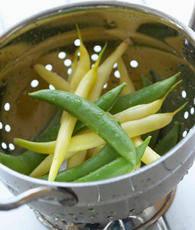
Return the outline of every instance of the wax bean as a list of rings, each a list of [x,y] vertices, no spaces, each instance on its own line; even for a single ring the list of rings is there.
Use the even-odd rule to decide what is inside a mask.
[[[121,83],[125,82],[127,85],[123,91],[123,94],[126,94],[131,93],[135,91],[135,88],[133,83],[130,77],[129,76],[127,69],[123,60],[121,56],[118,60],[118,69],[120,73],[120,83]]]
[[[40,64],[36,64],[34,67],[34,70],[45,80],[50,84],[51,84],[57,89],[66,91],[70,91],[70,85],[67,81],[57,74],[53,72],[47,70],[44,66]]]
[[[118,58],[122,56],[122,55],[127,49],[127,48],[132,42],[130,38],[124,40],[115,50],[101,65],[98,70],[98,80],[96,85],[94,89],[89,98],[92,101],[96,100],[101,94],[103,87],[103,86],[107,81],[108,80],[113,68],[113,65],[117,62]]]

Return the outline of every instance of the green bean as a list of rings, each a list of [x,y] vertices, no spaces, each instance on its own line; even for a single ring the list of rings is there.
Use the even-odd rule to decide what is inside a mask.
[[[116,101],[121,91],[125,85],[125,83],[124,83],[120,85],[107,92],[103,95],[97,100],[94,103],[104,110],[104,109],[106,110],[112,108],[113,105]],[[53,141],[57,136],[59,128],[59,123],[60,122],[56,123],[54,127],[52,125],[52,132],[49,132],[48,131],[46,136],[42,141],[46,142],[49,141]],[[86,127],[80,120],[78,123],[78,127],[75,127],[74,134]],[[15,138],[14,140],[15,144],[21,145],[20,144],[20,138]],[[42,152],[43,149],[39,149],[41,150],[39,151],[35,148],[33,151],[38,152]],[[34,142],[33,142],[31,143],[38,144]],[[25,149],[25,146],[21,146],[24,147]],[[51,135],[49,134],[51,133]],[[49,127],[48,128],[49,130]]]
[[[110,90],[104,94],[98,99],[94,102],[96,105],[105,111],[109,111],[113,106],[116,102],[121,92],[126,85],[127,84],[123,83],[118,86]],[[52,125],[52,129],[53,129],[51,134],[53,138],[49,137],[49,132],[46,133],[48,133],[46,137],[43,141],[53,141],[57,136],[58,131],[59,127],[59,123],[56,123],[54,128]],[[81,121],[77,121],[73,134],[74,135],[78,132],[85,128],[86,126]],[[54,132],[55,130],[55,134]]]
[[[40,142],[51,141],[55,139],[56,139],[57,133],[58,133],[59,125],[60,120],[62,112],[60,109],[54,116],[48,124],[48,125],[35,139],[35,141]]]
[[[152,70],[150,70],[150,73],[152,77],[153,82],[157,82],[163,80],[163,79],[156,71]]]
[[[107,92],[103,95],[97,100],[94,103],[99,107],[105,111],[109,111],[113,107],[117,100],[119,95],[126,85],[126,83],[123,83],[118,86],[114,88]]]
[[[79,165],[70,169],[62,170],[64,171],[59,172],[56,178],[56,181],[61,182],[70,182],[82,177],[92,172],[118,158],[119,155],[118,154],[111,146],[107,144],[93,157],[91,158]],[[145,151],[145,145],[146,147],[150,139],[151,138],[149,138],[145,140],[143,145],[139,145],[137,148],[138,155],[139,154],[141,154],[142,149],[141,149],[143,146]],[[46,176],[42,176],[41,179],[43,179],[47,180],[48,176],[47,174]],[[140,157],[138,157],[137,160],[138,162]]]
[[[119,176],[127,173],[133,170],[132,164],[131,166],[128,161],[121,157],[118,157],[118,158],[109,163],[105,165],[93,172],[81,178],[74,181],[75,182],[83,182],[96,181],[111,178]]]
[[[123,83],[109,91],[102,96],[97,100],[94,103],[99,107],[105,111],[109,111],[113,106],[116,101],[117,101],[118,97],[123,89],[126,85],[127,84]],[[77,123],[74,130],[73,135],[74,135],[78,132],[82,130],[86,127],[81,121],[77,121]]]
[[[161,139],[159,141],[155,147],[154,150],[160,155],[162,155],[169,151],[170,149],[176,145],[178,140],[179,134],[180,123],[178,122],[174,122],[173,126],[167,134]]]
[[[159,135],[160,131],[159,130],[155,130],[146,134],[142,135],[143,140],[144,139],[149,136],[151,136],[152,137],[150,143],[150,147],[153,149],[157,142]]]
[[[101,180],[116,177],[125,174],[132,171],[135,167],[130,164],[129,163],[127,160],[122,157],[118,157],[109,163],[88,174],[87,175],[76,180],[73,182],[84,182]],[[150,140],[150,138],[149,136],[143,143],[137,147],[137,151],[136,166],[141,160],[141,159]]]
[[[27,151],[17,156],[16,155],[12,155],[3,153],[0,153],[0,163],[1,163],[9,168],[21,173],[27,175],[35,168],[39,165],[42,160],[46,157],[46,155],[40,154],[31,151]],[[48,127],[44,130],[40,136],[35,139],[38,141],[42,141],[54,139],[56,136],[56,126],[59,122],[60,117],[61,115],[61,111],[58,111],[53,119],[50,123]]]
[[[148,79],[145,75],[141,75],[142,88],[144,88],[150,85],[152,85],[152,81]]]
[[[49,173],[49,177],[48,180],[50,181],[54,181],[59,169],[61,165],[64,161],[66,157],[67,153],[67,150],[77,121],[76,117],[75,117],[70,114],[66,112],[63,112],[62,115],[60,122],[60,126],[57,137],[56,142],[53,159],[52,162]],[[78,77],[75,83],[79,82],[77,83],[75,90],[72,84],[74,80],[76,75],[74,75],[71,82],[71,86],[74,93],[75,94],[81,97],[87,98],[89,96],[89,92],[93,89],[95,84],[96,84],[97,78],[97,73],[100,61],[104,51],[106,47],[106,45],[105,45],[100,54],[96,62],[92,68],[83,76],[76,76]]]
[[[136,151],[134,145],[128,136],[122,128],[112,117],[97,106],[93,103],[77,95],[67,92],[60,91],[56,90],[42,90],[28,94],[32,97],[39,99],[55,105],[67,111],[80,120],[93,130],[100,136],[109,144],[122,156],[128,160],[134,167],[136,163]]]
[[[160,158],[160,155],[158,154],[152,149],[148,146],[147,146],[143,156],[142,155],[141,161],[145,164],[147,165],[152,163]],[[143,141],[140,137],[136,137],[132,139],[134,140],[133,141],[136,147],[144,142]]]
[[[139,101],[143,101],[146,99],[143,96],[142,92],[143,91],[138,91],[134,94],[133,92],[133,94],[129,94],[129,95],[132,99],[132,101],[133,103],[131,104],[136,104],[136,99],[137,93],[138,93],[138,97],[140,99]],[[164,95],[162,96],[164,96],[171,87],[172,86],[173,86],[177,78],[178,77],[174,76],[170,78],[165,80],[166,82],[164,83],[168,85],[167,86],[168,90],[167,91],[165,90],[164,91]],[[154,94],[150,95],[151,97],[151,101],[153,101],[156,97],[157,91],[156,94]],[[20,141],[16,138],[15,141],[16,144],[19,144]],[[164,84],[163,82],[160,82],[160,86],[163,83]],[[146,88],[150,89],[151,88],[146,87],[145,90]],[[141,92],[139,93],[141,94],[140,96],[138,92]],[[38,144],[37,147],[38,148],[39,148]],[[169,80],[169,82],[166,81]],[[164,90],[165,88],[165,87],[164,85]],[[150,90],[147,91],[150,92]],[[35,151],[37,150],[32,150]],[[155,85],[154,83],[153,85]],[[169,89],[168,87],[169,85]],[[141,103],[143,102],[139,102]],[[42,150],[41,151],[42,153]]]
[[[120,112],[130,107],[140,104],[144,104],[149,103],[160,98],[164,96],[165,94],[176,81],[178,78],[180,73],[178,73],[167,79],[160,81],[149,86],[139,90],[127,95],[121,96],[119,98],[113,107],[110,112],[113,114]]]
[[[30,151],[26,151],[21,155],[18,156],[7,154],[0,152],[0,163],[20,173],[28,175],[45,157],[44,155],[36,153]]]
[[[175,115],[183,109],[187,103],[184,104],[174,111],[169,113],[161,113],[153,114],[137,120],[129,121],[122,123],[121,125],[124,130],[130,138],[142,135],[158,129],[160,129],[166,126],[171,123]],[[73,137],[72,138],[69,146],[67,155],[65,159],[67,159],[74,155],[76,152],[85,150],[97,147],[101,145],[105,144],[105,141],[98,135],[94,132],[89,130],[86,131],[88,132],[84,132]],[[41,153],[53,154],[55,147],[56,141],[48,142],[32,142],[21,139],[18,138],[16,143],[22,147],[26,148],[32,151],[35,151]]]
[[[68,182],[75,180],[80,177],[84,176],[93,171],[99,168],[115,159],[119,156],[117,152],[109,145],[107,144],[93,157],[89,159],[83,163],[73,168],[67,169],[60,172],[58,174],[55,181]],[[47,181],[48,176],[49,175],[41,177],[41,179],[46,179]]]

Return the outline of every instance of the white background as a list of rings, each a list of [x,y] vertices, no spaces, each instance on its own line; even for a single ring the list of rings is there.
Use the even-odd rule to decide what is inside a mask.
[[[2,25],[4,29],[11,26],[22,19],[26,18],[34,14],[43,10],[52,8],[53,7],[63,5],[69,2],[74,2],[79,1],[81,0],[32,0],[34,1],[20,0],[15,1],[13,0],[0,0],[0,17],[2,21]],[[187,24],[188,24],[195,1],[193,0],[162,0],[130,0],[129,2],[137,3],[141,3],[147,5],[165,12],[173,16],[179,20]]]
[[[171,230],[195,230],[195,217],[194,213],[195,205],[195,164],[187,176],[183,180],[178,187],[175,199],[173,204],[168,212],[166,216],[170,225]],[[47,9],[64,4],[71,1],[67,0],[32,0],[34,1],[20,0],[15,1],[13,0],[1,0],[0,5],[0,34],[4,30],[10,27],[15,24],[21,20],[41,11]],[[0,212],[0,230],[13,230],[46,230],[46,228],[39,223],[33,213],[28,207],[24,206],[15,210],[6,212]],[[143,1],[135,0],[130,2],[146,4],[169,14],[186,24],[188,24],[193,8],[194,0],[180,0],[182,1],[174,0],[165,1],[155,0],[147,0]],[[0,200],[4,200],[9,197],[12,196],[4,186],[0,182]],[[74,0],[75,3],[78,0]]]

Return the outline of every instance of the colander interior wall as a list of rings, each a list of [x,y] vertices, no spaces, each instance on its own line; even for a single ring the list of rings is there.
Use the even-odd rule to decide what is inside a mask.
[[[173,111],[185,102],[189,102],[183,111],[174,117],[182,123],[180,139],[185,137],[194,124],[195,96],[195,75],[194,71],[195,61],[195,55],[194,42],[189,31],[185,34],[182,27],[170,19],[141,7],[133,5],[116,4],[104,3],[98,4],[94,2],[90,4],[84,3],[79,6],[71,6],[50,11],[26,21],[5,34],[0,40],[0,107],[0,145],[2,150],[11,154],[23,151],[13,144],[13,137],[20,137],[32,140],[48,123],[56,111],[55,107],[29,98],[27,93],[40,89],[53,87],[42,80],[33,70],[33,64],[40,63],[45,65],[47,69],[55,72],[67,79],[71,72],[71,66],[75,50],[79,47],[79,42],[75,27],[78,23],[85,44],[90,53],[92,65],[103,46],[107,42],[108,46],[103,58],[107,57],[121,41],[129,37],[133,39],[134,45],[129,47],[123,56],[129,75],[137,88],[141,88],[140,77],[143,74],[152,79],[151,71],[156,71],[163,79],[181,71],[182,83],[166,101],[165,106],[168,111]],[[181,170],[179,175],[173,181],[168,183],[166,189],[162,188],[161,194],[155,194],[153,199],[149,199],[150,190],[145,197],[136,196],[137,201],[141,204],[136,204],[137,210],[145,207],[166,195],[179,181],[191,164],[184,155],[177,161],[172,161],[170,168]],[[128,193],[113,203],[109,204],[109,186],[106,191],[108,202],[107,207],[109,211],[105,213],[105,221],[108,216],[119,216],[119,212],[114,210],[116,205],[121,206],[121,216],[128,215],[132,205],[128,200]],[[78,206],[77,211],[69,209],[66,214],[67,218],[80,220],[84,218],[81,213],[85,213],[85,221],[93,221],[94,213],[100,213],[103,208],[100,204],[96,210],[85,207],[83,212]],[[120,74],[114,64],[112,76],[104,86],[104,91],[116,86],[119,82]],[[8,184],[16,189],[17,193],[25,189],[24,181],[20,183]],[[159,180],[167,176],[163,175],[155,175],[152,182],[145,183],[145,185],[160,182]],[[181,163],[182,157],[188,162],[182,170]],[[49,206],[42,204],[42,210],[47,210]],[[145,179],[140,179],[139,184],[143,186]],[[80,190],[81,199],[85,204],[85,199]],[[95,204],[91,197],[91,206]],[[104,219],[103,214],[99,219]],[[159,188],[154,191],[159,192]]]
[[[170,23],[166,22],[159,18],[154,21],[154,17],[134,10],[128,10],[117,7],[109,9],[105,6],[94,9],[82,10],[66,13],[62,12],[50,17],[44,17],[36,19],[24,28],[15,32],[1,43],[0,69],[1,67],[1,118],[1,147],[5,150],[12,152],[14,147],[11,140],[16,136],[32,139],[48,121],[54,113],[55,108],[44,103],[30,99],[27,95],[28,92],[44,88],[48,88],[48,86],[33,70],[32,66],[37,63],[44,64],[47,68],[56,72],[67,79],[71,71],[71,61],[73,58],[75,50],[79,44],[75,27],[78,23],[85,44],[90,52],[92,63],[96,60],[98,54],[95,50],[100,49],[108,41],[108,48],[104,56],[105,57],[123,40],[128,37],[132,37],[136,45],[130,47],[123,57],[131,78],[137,87],[140,87],[140,76],[143,74],[150,77],[150,71],[153,70],[163,77],[167,77],[179,71],[185,72],[182,75],[183,81],[182,85],[178,91],[176,97],[168,107],[172,110],[177,107],[178,103],[189,102],[185,112],[180,119],[184,123],[183,136],[193,124],[192,119],[194,112],[194,100],[192,90],[192,86],[194,83],[193,63],[194,65],[194,51],[191,46],[191,41]],[[113,76],[105,86],[105,90],[118,84],[120,77],[116,66],[113,70]],[[46,113],[46,117],[41,116],[42,113]]]

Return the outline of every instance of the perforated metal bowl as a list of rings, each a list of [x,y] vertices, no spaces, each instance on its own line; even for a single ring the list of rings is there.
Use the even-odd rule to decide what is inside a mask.
[[[36,75],[32,68],[35,63],[42,63],[65,78],[70,74],[71,62],[77,41],[77,35],[75,31],[75,24],[79,24],[84,42],[91,55],[92,59],[97,52],[97,45],[101,47],[108,41],[107,56],[121,41],[130,36],[134,39],[135,45],[129,47],[123,58],[128,69],[129,74],[136,86],[140,88],[140,74],[148,74],[150,70],[154,70],[165,78],[181,70],[183,81],[173,96],[168,98],[167,110],[172,111],[187,100],[189,102],[184,111],[177,115],[175,119],[179,120],[182,124],[179,143],[159,160],[151,164],[129,174],[108,180],[81,184],[49,182],[31,178],[15,172],[0,164],[0,176],[2,181],[17,195],[23,192],[28,191],[11,202],[1,203],[0,209],[7,209],[15,207],[29,201],[37,196],[43,195],[39,200],[31,202],[30,206],[45,215],[55,218],[72,222],[86,222],[91,223],[98,222],[105,223],[111,218],[116,219],[123,218],[129,215],[138,213],[164,197],[178,184],[193,163],[194,157],[195,130],[194,126],[195,86],[195,43],[192,31],[174,19],[155,10],[121,1],[83,1],[83,2],[68,5],[45,12],[21,23],[3,35],[0,39],[0,86],[1,108],[0,119],[1,135],[0,144],[3,150],[9,153],[22,151],[18,148],[13,146],[13,137],[21,137],[32,140],[47,124],[55,112],[55,108],[45,103],[32,100],[26,95],[30,91],[51,87]],[[105,90],[116,85],[120,81],[113,67],[113,76],[105,86]],[[45,194],[50,194],[49,198]]]

